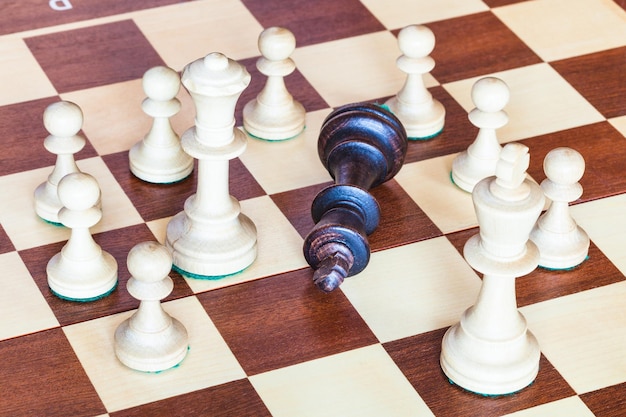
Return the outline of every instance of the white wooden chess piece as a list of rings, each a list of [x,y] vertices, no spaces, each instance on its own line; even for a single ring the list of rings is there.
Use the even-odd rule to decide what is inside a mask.
[[[229,194],[229,161],[243,153],[247,145],[247,139],[244,133],[235,127],[234,112],[237,100],[250,81],[250,75],[243,66],[220,53],[211,53],[202,59],[198,59],[185,67],[182,77],[182,82],[194,101],[197,113],[195,125],[183,134],[181,141],[184,150],[198,160],[197,183],[197,192],[185,201],[184,210],[173,217],[167,226],[166,235],[166,246],[172,250],[174,268],[187,277],[213,279],[242,271],[255,260],[257,252],[256,228],[253,222],[241,212],[239,202]]]
[[[468,116],[471,123],[479,129],[477,136],[472,144],[464,151],[457,155],[453,161],[452,170],[452,179],[457,186],[470,193],[476,184],[484,178],[494,175],[502,148],[497,137],[496,129],[503,127],[508,121],[508,114],[503,110],[510,98],[510,92],[506,83],[497,77],[485,77],[478,80],[472,87],[471,96],[475,106]]]
[[[44,147],[50,152],[57,155],[55,165],[52,172],[45,181],[36,188],[34,194],[34,208],[38,216],[51,223],[61,225],[57,214],[63,205],[59,199],[57,190],[60,180],[66,175],[79,171],[73,156],[85,146],[86,141],[84,137],[78,134],[83,124],[83,113],[79,106],[72,102],[66,101],[61,101],[48,105],[43,114],[43,123],[49,134],[44,141]]]
[[[61,298],[73,301],[90,301],[105,297],[114,290],[117,284],[117,262],[112,255],[102,250],[100,246],[94,241],[89,229],[100,221],[103,213],[97,205],[100,198],[100,188],[95,178],[88,174],[79,172],[69,174],[62,178],[58,186],[58,194],[63,207],[59,212],[59,220],[65,226],[71,229],[70,237],[62,250],[51,258],[46,267],[48,284],[52,292]]]
[[[271,27],[264,30],[259,37],[258,44],[262,57],[257,60],[257,67],[261,73],[267,76],[266,84],[257,97],[246,104],[243,111],[243,127],[252,136],[267,140],[284,140],[297,136],[305,128],[305,110],[301,103],[295,100],[285,86],[284,77],[292,73],[296,68],[295,63],[290,57],[296,46],[296,41],[293,33],[282,27]]]
[[[188,350],[188,334],[182,323],[165,312],[160,301],[170,294],[174,285],[172,279],[168,276],[172,265],[172,259],[169,251],[157,242],[143,242],[136,245],[129,251],[127,259],[128,270],[131,276],[127,283],[127,290],[133,298],[140,300],[140,305],[134,314],[119,325],[114,333],[114,349],[117,357],[125,365],[132,369],[147,372],[156,372],[166,370],[176,366],[185,358]]]
[[[525,177],[529,159],[527,146],[516,143],[509,143],[504,147],[494,176],[481,180],[474,189],[472,195],[480,229],[478,234],[470,238],[465,244],[464,255],[469,265],[484,274],[481,288],[476,304],[464,312],[459,323],[452,326],[444,335],[440,361],[442,369],[452,382],[470,391],[486,395],[500,395],[519,391],[533,382],[538,372],[540,352],[537,340],[527,328],[526,320],[517,308],[515,289],[515,278],[529,273],[537,267],[540,252],[529,238],[529,234],[544,205],[544,195],[539,186]]]
[[[385,104],[400,120],[406,129],[409,139],[418,140],[426,140],[438,135],[443,130],[445,121],[445,109],[439,101],[435,99],[425,86],[423,76],[431,71],[435,65],[433,58],[429,56],[435,46],[435,37],[433,33],[428,27],[421,25],[411,25],[402,29],[398,35],[399,48],[403,54],[398,58],[396,63],[399,69],[407,74],[405,82],[401,90],[393,97],[388,100]]]
[[[180,87],[180,79],[178,75],[173,69],[162,66],[158,66],[147,70],[142,79],[143,87],[147,97],[142,104],[143,111],[154,119],[152,127],[145,137],[131,148],[129,152],[129,163],[131,172],[137,177],[147,182],[154,183],[172,183],[185,179],[192,171],[194,162],[192,157],[188,155],[182,150],[179,137],[174,131],[169,119],[180,111],[181,103],[176,97]]]
[[[580,264],[587,258],[590,242],[588,235],[574,220],[569,210],[569,204],[582,196],[583,191],[582,187],[578,181],[582,178],[585,168],[585,162],[581,154],[571,148],[561,147],[550,151],[546,156],[543,163],[544,171],[547,177],[541,184],[541,187],[551,203],[549,208],[538,220],[530,235],[530,239],[538,246],[540,253],[539,265],[544,268],[555,269],[567,269],[572,268]]]

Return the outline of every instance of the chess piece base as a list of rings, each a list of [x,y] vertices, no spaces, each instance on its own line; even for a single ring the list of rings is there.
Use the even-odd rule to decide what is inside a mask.
[[[478,338],[466,330],[462,318],[461,322],[451,327],[444,336],[442,343],[442,351],[440,362],[443,371],[452,382],[469,391],[483,395],[504,395],[519,391],[531,384],[535,379],[539,369],[540,349],[536,339],[532,333],[526,330],[514,338],[506,340],[490,340]]]
[[[48,263],[46,268],[48,284],[52,292],[60,298],[72,301],[90,301],[102,298],[114,290],[117,284],[117,263],[114,257],[108,253],[103,251],[99,260],[68,260],[60,253],[53,256]]]
[[[183,152],[179,146],[166,148],[157,148],[147,145],[142,141],[134,145],[129,152],[129,164],[131,172],[138,178],[146,182],[163,184],[181,181],[190,175],[193,169],[194,161],[192,157]]]
[[[434,99],[430,105],[426,104],[418,107],[412,106],[409,107],[398,100],[397,96],[394,96],[385,103],[392,113],[397,116],[404,126],[409,140],[427,140],[433,138],[443,131],[445,120],[445,108],[438,100]]]
[[[131,327],[130,318],[121,323],[115,331],[115,354],[122,363],[132,369],[145,372],[160,372],[175,367],[183,361],[188,351],[187,332],[184,326],[176,319],[172,317],[172,323],[165,331],[154,333],[139,332]]]
[[[569,232],[563,233],[551,233],[545,230],[541,230],[537,224],[530,235],[530,239],[538,246],[540,254],[539,267],[556,270],[573,268],[584,262],[587,257],[590,244],[589,237],[583,229],[577,226]]]
[[[166,245],[172,252],[174,266],[181,274],[190,278],[209,279],[217,279],[242,271],[255,261],[257,253],[256,226],[246,215],[240,213],[234,218],[222,224],[200,224],[193,228],[187,226],[188,221],[186,212],[181,212],[172,218],[167,227],[166,236]],[[193,223],[198,225],[197,221]]]
[[[255,99],[253,99],[245,105],[243,112],[243,126],[246,132],[252,136],[260,139],[273,141],[285,140],[293,138],[302,132],[305,127],[305,109],[300,103],[294,100],[287,105],[278,108],[267,106]]]

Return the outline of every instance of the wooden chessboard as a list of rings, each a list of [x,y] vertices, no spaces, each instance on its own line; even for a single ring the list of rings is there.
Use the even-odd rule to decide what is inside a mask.
[[[626,2],[603,0],[450,0],[188,1],[161,0],[23,1],[0,5],[0,136],[3,142],[0,167],[0,341],[0,416],[396,416],[626,416],[626,408],[626,45]],[[167,65],[175,69],[216,50],[246,65],[253,80],[238,102],[236,120],[240,127],[242,106],[259,92],[265,80],[255,68],[258,34],[271,25],[292,29],[299,45],[292,56],[299,69],[286,80],[290,92],[307,108],[307,128],[298,138],[276,144],[250,138],[246,153],[231,162],[230,190],[257,226],[259,250],[256,262],[240,274],[216,281],[185,279],[174,273],[175,289],[162,305],[190,332],[190,351],[179,367],[155,375],[131,371],[118,362],[113,351],[113,331],[138,305],[126,290],[126,255],[133,245],[149,239],[163,242],[166,224],[195,190],[195,176],[175,185],[149,185],[131,176],[128,166],[128,149],[145,135],[152,122],[141,110],[143,72],[156,65]],[[472,83],[486,74],[498,76],[510,86],[509,123],[497,132],[501,142],[520,141],[531,149],[531,178],[541,182],[543,156],[556,146],[570,146],[583,154],[587,164],[583,196],[572,205],[573,216],[592,238],[588,261],[566,273],[539,270],[517,280],[518,303],[542,349],[539,375],[533,385],[516,394],[499,398],[480,397],[450,384],[438,367],[442,335],[476,299],[482,281],[460,256],[461,247],[478,230],[470,195],[450,184],[449,175],[454,155],[469,146],[477,132],[467,119]],[[321,122],[333,107],[360,101],[382,102],[399,90],[406,76],[396,68],[398,29],[410,24],[427,24],[436,35],[435,67],[425,82],[447,111],[444,133],[429,142],[411,142],[404,167],[394,179],[372,191],[382,208],[382,223],[370,237],[373,253],[367,269],[330,294],[322,294],[311,282],[312,272],[301,255],[303,238],[313,226],[308,210],[315,194],[332,180],[317,158],[316,143]],[[33,210],[33,191],[49,174],[55,158],[44,149],[42,114],[47,105],[59,100],[71,100],[83,108],[86,146],[76,157],[80,168],[96,177],[102,188],[103,220],[92,229],[96,241],[119,261],[119,287],[109,297],[92,303],[72,303],[55,298],[47,287],[45,265],[68,239],[69,231],[38,220]],[[193,125],[194,109],[189,96],[181,89],[182,110],[172,121],[178,134]]]

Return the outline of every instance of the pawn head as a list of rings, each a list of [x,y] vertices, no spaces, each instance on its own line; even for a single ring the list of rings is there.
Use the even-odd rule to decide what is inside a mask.
[[[553,182],[561,184],[573,184],[578,182],[583,176],[585,169],[585,163],[584,159],[580,153],[573,149],[565,147],[561,147],[551,150],[544,159],[543,166],[546,176]]]
[[[81,172],[75,172],[64,176],[59,182],[57,191],[59,199],[64,207],[71,210],[80,211],[90,209],[96,205],[100,198],[101,191],[98,183],[94,177],[88,174]]]
[[[271,61],[279,61],[289,58],[295,49],[296,45],[295,37],[292,32],[287,29],[279,27],[271,27],[264,30],[259,37],[258,42],[259,52],[267,59]]]
[[[398,45],[403,54],[412,58],[418,58],[427,57],[433,50],[435,46],[435,36],[431,29],[423,25],[411,25],[403,28],[398,35]]]
[[[510,97],[510,91],[507,84],[501,79],[494,77],[484,77],[475,82],[471,91],[471,97],[474,104],[479,110],[491,113],[503,110],[509,101]]]
[[[129,252],[127,258],[127,264],[128,270],[132,277],[143,282],[157,282],[162,280],[167,277],[170,272],[172,265],[172,257],[170,251],[164,246],[156,242],[149,241],[142,242],[134,246]]]
[[[75,135],[81,130],[83,123],[83,113],[79,106],[72,102],[66,101],[61,101],[52,104],[47,107],[43,114],[43,121],[45,129],[53,136],[64,137],[70,137]]]

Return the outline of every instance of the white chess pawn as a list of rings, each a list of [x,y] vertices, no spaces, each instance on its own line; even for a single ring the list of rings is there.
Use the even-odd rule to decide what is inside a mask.
[[[144,181],[152,183],[171,183],[179,181],[189,176],[193,169],[193,158],[185,153],[181,148],[179,136],[174,132],[169,119],[181,110],[181,103],[176,97],[180,87],[180,76],[170,68],[162,66],[157,66],[146,71],[143,77],[143,88],[147,97],[142,104],[143,111],[148,115],[154,118],[151,129],[144,138],[133,146],[129,152],[130,169],[133,174]]]
[[[61,101],[48,105],[43,114],[43,123],[49,134],[44,141],[44,147],[50,152],[57,155],[55,165],[52,172],[45,181],[36,188],[34,194],[34,208],[38,216],[51,223],[60,225],[58,213],[62,206],[57,191],[59,181],[68,174],[79,171],[73,155],[85,147],[86,139],[78,134],[83,124],[83,113],[79,106],[71,102]]]
[[[551,150],[546,156],[543,163],[544,171],[547,177],[541,184],[544,193],[551,201],[550,208],[539,218],[529,238],[538,246],[540,253],[539,265],[544,268],[557,269],[566,269],[575,267],[581,263],[587,258],[590,241],[588,235],[575,221],[572,217],[569,210],[569,203],[581,197],[583,192],[582,187],[578,181],[582,178],[585,168],[585,162],[581,154],[570,148],[561,147]]]
[[[305,128],[305,110],[301,103],[295,100],[285,86],[284,77],[292,73],[296,68],[295,63],[290,57],[296,46],[294,34],[285,28],[271,27],[264,30],[259,37],[258,44],[262,57],[257,60],[257,67],[261,73],[267,76],[266,84],[257,97],[246,104],[243,111],[243,127],[252,136],[267,140],[284,140],[297,136]]]
[[[188,335],[184,325],[164,311],[160,301],[168,296],[173,289],[173,281],[168,275],[172,266],[171,254],[164,246],[156,242],[143,242],[136,245],[129,251],[127,259],[128,270],[131,276],[127,283],[127,290],[134,298],[140,300],[140,304],[136,312],[117,327],[114,336],[114,348],[116,355],[122,363],[132,369],[147,372],[157,372],[172,368],[180,363],[188,352]]]
[[[525,177],[529,160],[528,147],[517,143],[509,143],[503,148],[495,175],[481,180],[473,190],[472,196],[479,225],[479,233],[471,237],[464,246],[464,256],[469,265],[483,274],[482,286],[476,303],[464,312],[459,322],[449,329],[443,337],[440,363],[443,371],[452,382],[470,391],[485,395],[502,395],[519,391],[533,382],[538,372],[540,356],[538,341],[527,328],[526,320],[518,310],[515,291],[515,278],[532,272],[538,265],[539,251],[529,238],[530,232],[544,205],[545,197],[539,186]]]
[[[49,288],[54,294],[61,298],[74,301],[90,301],[104,297],[114,290],[117,284],[117,263],[114,257],[103,250],[94,240],[89,229],[100,221],[103,214],[97,205],[100,198],[100,188],[95,178],[88,174],[79,172],[69,174],[62,178],[58,186],[58,194],[63,207],[59,212],[59,220],[65,226],[71,229],[70,237],[62,250],[51,258],[46,267]]]
[[[485,77],[478,80],[472,87],[471,96],[475,107],[468,115],[470,122],[479,129],[476,139],[466,150],[457,155],[453,161],[452,170],[452,179],[458,187],[471,193],[475,185],[484,178],[494,175],[502,147],[496,134],[496,129],[503,127],[508,121],[508,114],[503,110],[510,98],[510,92],[506,83],[497,77]]]
[[[407,74],[404,85],[397,95],[388,100],[385,104],[402,122],[407,132],[409,139],[418,140],[427,140],[437,135],[444,129],[445,115],[445,109],[441,103],[433,97],[424,84],[423,76],[431,71],[435,65],[433,58],[429,56],[435,46],[435,37],[433,33],[428,27],[421,25],[411,25],[402,29],[398,35],[399,48],[403,54],[397,59],[396,63],[399,69]]]

